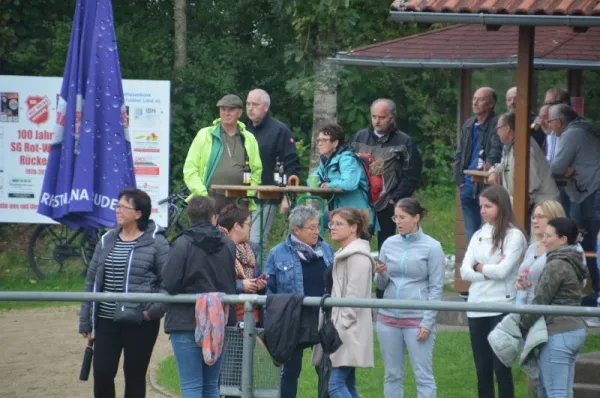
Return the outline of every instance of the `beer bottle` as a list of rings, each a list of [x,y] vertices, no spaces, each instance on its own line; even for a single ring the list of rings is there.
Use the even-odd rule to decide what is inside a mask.
[[[251,174],[251,170],[249,164],[249,160],[247,159],[246,158],[243,170],[243,184],[246,185],[251,185],[252,179]]]
[[[280,162],[279,165],[278,173],[279,177],[279,181],[281,186],[286,186],[287,184],[287,175],[285,174],[283,162]]]

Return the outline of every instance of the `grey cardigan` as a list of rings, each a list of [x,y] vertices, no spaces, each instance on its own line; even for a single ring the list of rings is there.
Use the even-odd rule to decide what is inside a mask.
[[[164,230],[152,221],[150,221],[147,228],[138,240],[130,255],[129,263],[124,282],[124,291],[140,293],[156,293],[160,291],[162,280],[161,276],[163,267],[166,263],[170,246],[164,234]],[[84,292],[102,292],[104,273],[104,265],[107,257],[115,245],[117,237],[120,232],[120,228],[109,231],[102,236],[101,240],[97,245],[91,261],[89,265],[84,288]],[[96,302],[86,302],[81,305],[79,325],[79,333],[89,333],[95,328],[96,312]],[[144,310],[148,312],[151,319],[158,320],[165,314],[166,306],[161,303],[147,303]]]

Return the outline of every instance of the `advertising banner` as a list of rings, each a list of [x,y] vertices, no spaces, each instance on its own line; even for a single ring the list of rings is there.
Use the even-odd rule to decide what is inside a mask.
[[[49,152],[54,138],[54,127],[62,82],[62,78],[52,77],[0,76],[0,222],[27,223],[54,223],[51,219],[37,213]],[[167,226],[167,205],[158,206],[156,202],[168,196],[169,178],[170,81],[123,80],[125,109],[129,120],[129,130],[137,187],[146,191],[152,199],[152,218],[161,226]],[[59,200],[77,200],[76,196],[83,193],[71,191],[62,195]],[[89,132],[96,134],[102,131],[103,126],[94,126]],[[109,207],[115,207],[117,203],[110,203]],[[109,140],[106,145],[112,145]]]

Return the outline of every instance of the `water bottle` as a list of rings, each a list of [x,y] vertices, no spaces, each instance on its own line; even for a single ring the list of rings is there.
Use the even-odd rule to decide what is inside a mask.
[[[531,287],[526,287],[528,288],[522,289],[517,291],[516,296],[516,303],[517,305],[522,304],[527,304],[530,294]],[[523,273],[524,274],[522,278],[522,280],[524,284],[528,284],[529,282],[529,269],[525,269]]]

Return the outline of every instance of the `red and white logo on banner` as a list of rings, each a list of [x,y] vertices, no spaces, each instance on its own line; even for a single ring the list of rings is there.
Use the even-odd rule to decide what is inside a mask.
[[[50,101],[47,96],[42,97],[38,96],[30,96],[25,100],[28,109],[27,112],[27,117],[31,122],[35,124],[40,125],[48,121],[49,115],[49,109]]]

